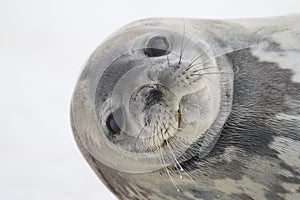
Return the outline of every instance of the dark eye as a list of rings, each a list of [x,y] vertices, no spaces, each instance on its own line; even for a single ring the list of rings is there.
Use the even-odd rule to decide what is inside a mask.
[[[117,112],[112,113],[108,116],[106,121],[106,125],[108,129],[113,136],[115,135],[119,135],[121,130],[120,126],[122,125],[122,116],[120,111],[115,111]]]
[[[157,57],[169,54],[168,48],[169,50],[169,44],[166,38],[161,36],[157,36],[152,38],[148,41],[148,42],[144,52],[147,56],[152,57]]]

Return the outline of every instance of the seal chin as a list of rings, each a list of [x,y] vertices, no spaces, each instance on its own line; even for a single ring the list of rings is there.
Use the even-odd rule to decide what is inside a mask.
[[[88,63],[83,72],[74,94],[80,97],[73,100],[73,105],[80,107],[74,109],[74,124],[78,123],[79,136],[88,151],[100,162],[112,168],[128,172],[144,172],[156,170],[179,161],[183,161],[190,158],[194,154],[200,154],[205,156],[219,136],[220,131],[227,115],[224,109],[229,112],[231,103],[231,77],[222,75],[231,71],[229,64],[220,60],[216,60],[209,50],[206,44],[193,40],[186,35],[168,30],[154,29],[141,30],[137,29],[114,36],[104,43],[92,56],[93,64]],[[110,48],[110,43],[118,43],[118,49]],[[181,44],[183,40],[188,42]]]

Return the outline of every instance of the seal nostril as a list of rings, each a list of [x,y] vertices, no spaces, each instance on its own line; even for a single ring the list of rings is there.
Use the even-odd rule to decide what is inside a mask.
[[[160,36],[156,36],[152,38],[148,41],[148,42],[146,47],[144,51],[145,54],[150,57],[158,57],[169,54],[169,43],[165,37]]]
[[[145,99],[145,103],[146,107],[150,107],[155,104],[159,103],[161,106],[161,102],[164,100],[164,96],[163,92],[158,89],[151,89],[148,94],[148,95]]]

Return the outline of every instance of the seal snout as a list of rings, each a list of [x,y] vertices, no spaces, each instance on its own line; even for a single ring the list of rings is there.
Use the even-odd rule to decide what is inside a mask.
[[[158,104],[164,101],[165,100],[164,93],[160,90],[156,88],[152,88],[154,89],[150,89],[147,96],[145,100],[145,109],[149,108],[154,105],[157,104]]]
[[[130,102],[131,111],[135,111],[135,115],[136,119],[140,125],[144,130],[140,137],[143,138],[147,138],[152,137],[155,145],[161,145],[169,138],[174,136],[176,132],[179,125],[178,117],[179,109],[179,102],[174,94],[167,88],[162,85],[158,84],[148,84],[141,87],[132,94]]]

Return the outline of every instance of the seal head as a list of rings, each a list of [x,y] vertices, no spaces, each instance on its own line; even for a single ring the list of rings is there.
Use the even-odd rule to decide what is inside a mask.
[[[184,34],[164,29],[151,28],[146,30],[131,29],[115,35],[103,44],[92,57],[100,56],[95,64],[88,64],[84,70],[78,85],[84,82],[89,90],[75,89],[75,95],[91,96],[91,105],[86,105],[84,98],[79,98],[72,104],[85,105],[92,111],[85,116],[85,120],[97,118],[94,127],[95,132],[77,131],[84,134],[79,136],[88,150],[99,160],[109,167],[128,172],[140,172],[153,171],[172,164],[189,159],[193,153],[204,156],[214,144],[219,135],[220,124],[224,123],[231,107],[232,80],[232,67],[223,60],[216,60],[209,49],[208,44],[203,41],[197,41]],[[82,120],[82,111],[74,108],[74,119]],[[115,55],[111,58],[101,58],[108,55]],[[105,49],[105,55],[97,53]],[[197,148],[191,148],[192,144],[197,144]],[[84,130],[90,130],[86,123]],[[214,126],[214,131],[207,131]],[[94,140],[87,140],[90,136]],[[96,78],[91,81],[91,76]],[[228,113],[223,113],[224,109]],[[222,110],[222,114],[218,113]]]
[[[75,139],[81,151],[93,169],[110,190],[121,199],[226,199],[299,199],[300,189],[300,125],[300,84],[299,73],[300,53],[299,24],[300,16],[254,20],[208,20],[192,19],[183,21],[178,19],[151,19],[138,21],[126,26],[111,36],[91,55],[80,76],[75,89],[71,107],[71,120]]]

